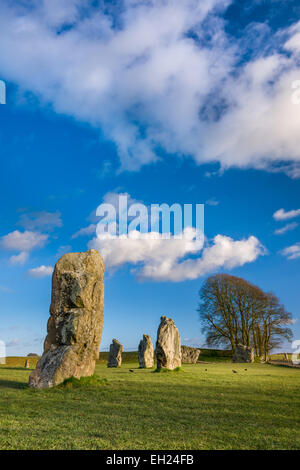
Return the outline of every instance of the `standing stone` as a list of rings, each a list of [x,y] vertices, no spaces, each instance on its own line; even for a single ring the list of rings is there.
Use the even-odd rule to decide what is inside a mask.
[[[284,360],[289,361],[289,358],[287,353],[284,353]]]
[[[113,338],[111,346],[110,347],[108,360],[107,367],[120,367],[122,362],[122,358],[123,346],[118,340],[114,339]]]
[[[157,369],[164,368],[172,370],[176,368],[181,366],[181,348],[180,337],[179,332],[173,320],[162,315],[157,335],[156,349],[155,352],[157,360]]]
[[[142,339],[139,344],[138,351],[138,355],[139,367],[142,368],[149,368],[153,367],[154,363],[154,352],[152,340],[150,336],[144,334]]]
[[[186,346],[181,346],[182,359],[182,363],[189,363],[196,364],[199,357],[201,351],[199,349]]]
[[[234,353],[232,360],[232,362],[237,363],[253,363],[254,361],[254,349],[250,347],[245,346],[241,344],[238,344]]]
[[[28,359],[26,359],[24,367],[26,368],[30,368],[30,364]]]
[[[56,264],[52,279],[52,295],[50,309],[50,315],[47,328],[48,333],[44,343],[44,352],[35,369],[30,375],[29,384],[31,388],[48,388],[60,384],[66,379],[73,376],[77,378],[93,375],[96,361],[98,357],[104,318],[104,287],[103,283],[104,271],[104,263],[99,253],[95,250],[90,250],[82,253],[70,253],[63,256]]]

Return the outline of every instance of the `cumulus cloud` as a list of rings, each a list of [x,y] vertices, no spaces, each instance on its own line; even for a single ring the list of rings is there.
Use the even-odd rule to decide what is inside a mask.
[[[114,207],[116,211],[116,215],[118,216],[120,215],[119,206],[120,196],[126,197],[127,199],[127,207],[128,207],[134,204],[137,204],[142,201],[135,200],[129,193],[125,192],[117,191],[118,190],[114,191],[110,191],[105,194],[103,198],[103,202],[106,204],[110,204]]]
[[[121,7],[113,2],[109,7],[94,6],[86,0],[54,0],[46,0],[14,3],[4,0],[0,4],[0,70],[3,77],[16,83],[25,91],[31,91],[44,103],[51,104],[56,112],[67,114],[101,129],[105,136],[115,142],[123,168],[134,169],[158,159],[156,149],[160,147],[171,153],[192,156],[198,163],[219,161],[222,169],[232,166],[243,168],[253,167],[285,172],[292,177],[300,177],[300,111],[291,96],[298,91],[291,87],[300,74],[299,22],[274,35],[265,25],[250,24],[244,38],[232,40],[225,28],[225,22],[220,15],[232,1],[207,0],[203,1],[193,0],[180,1],[170,0],[124,0]],[[255,49],[248,62],[244,60],[250,47]]]
[[[34,268],[28,270],[28,274],[32,277],[37,278],[41,278],[49,276],[51,276],[53,272],[53,267],[51,266],[47,266],[41,265],[41,266]]]
[[[40,232],[27,231],[21,232],[17,230],[11,232],[6,235],[2,236],[0,243],[1,248],[5,250],[22,251],[26,252],[30,251],[35,248],[43,246],[48,239],[48,235],[39,233]]]
[[[61,227],[62,225],[61,215],[59,211],[53,212],[42,211],[38,212],[34,212],[26,214],[22,214],[19,220],[18,224],[22,226],[28,230],[39,230],[50,231],[57,227]]]
[[[28,252],[24,251],[22,251],[17,255],[12,255],[10,258],[11,265],[12,264],[18,265],[16,264],[22,265],[28,260],[29,256]]]
[[[12,255],[10,258],[10,262],[13,264],[18,264],[22,265],[28,260],[29,256],[29,252],[34,249],[43,247],[48,239],[48,235],[40,233],[41,232],[27,231],[21,232],[16,230],[5,235],[0,238],[0,248],[7,251],[20,251],[20,253],[16,255]]]
[[[282,208],[278,210],[273,214],[273,218],[278,221],[286,220],[294,218],[299,216],[300,214],[300,209],[286,211]]]
[[[281,254],[287,258],[289,260],[300,258],[300,242],[297,243],[293,245],[285,248],[281,251]]]
[[[120,196],[125,196],[127,199],[127,207],[128,209],[131,205],[139,203],[136,199],[132,198],[130,194],[126,192],[119,192],[117,190],[113,191],[108,191],[103,197],[102,203],[106,204],[110,204],[115,210],[116,217],[120,217],[119,208],[119,200]],[[80,229],[72,235],[72,239],[77,238],[83,236],[87,236],[94,235],[96,232],[97,223],[99,222],[100,218],[99,216],[96,216],[96,208],[89,216],[88,218],[92,223],[87,226]],[[124,207],[123,209],[125,212],[126,210]]]
[[[255,261],[259,256],[264,254],[265,250],[256,237],[251,236],[247,239],[237,240],[221,235],[214,237],[213,242],[205,247],[200,258],[199,255],[204,241],[197,237],[197,231],[190,227],[185,229],[181,240],[173,237],[167,240],[161,238],[160,233],[141,233],[137,231],[130,232],[128,237],[124,236],[114,239],[108,234],[90,241],[89,248],[95,248],[101,253],[107,266],[115,268],[127,263],[137,265],[134,271],[140,279],[148,279],[158,281],[170,281],[177,282],[187,280],[196,279],[209,273],[223,268],[230,269]]]
[[[274,231],[274,234],[279,235],[281,235],[287,232],[295,229],[298,225],[296,222],[292,222],[294,223],[287,224],[283,227]]]

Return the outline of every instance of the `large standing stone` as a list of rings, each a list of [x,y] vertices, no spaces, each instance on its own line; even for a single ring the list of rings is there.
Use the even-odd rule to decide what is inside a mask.
[[[238,344],[234,353],[232,360],[232,362],[237,363],[250,363],[254,362],[254,349],[241,344]]]
[[[104,271],[104,263],[99,253],[95,249],[82,253],[70,253],[63,256],[56,264],[52,279],[52,295],[50,309],[50,315],[47,328],[48,333],[44,343],[44,352],[35,369],[31,374],[29,380],[30,387],[37,388],[46,388],[54,386],[73,376],[77,378],[93,375],[95,362],[98,357],[104,317],[104,287],[103,283]]]
[[[200,350],[199,349],[186,346],[181,346],[182,359],[182,363],[189,363],[196,364],[200,354]]]
[[[107,367],[120,367],[122,362],[122,358],[123,346],[118,340],[114,339],[113,338],[111,346],[110,347],[108,360]]]
[[[142,339],[139,344],[138,351],[138,359],[140,368],[149,368],[153,367],[154,363],[154,352],[152,340],[150,336],[144,334]]]
[[[176,368],[181,366],[181,348],[180,337],[179,332],[173,320],[162,315],[157,335],[156,349],[155,352],[157,360],[157,368],[164,368],[172,370]]]

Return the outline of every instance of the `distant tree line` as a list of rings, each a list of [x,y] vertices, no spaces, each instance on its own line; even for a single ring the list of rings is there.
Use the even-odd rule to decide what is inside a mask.
[[[272,349],[279,346],[284,340],[292,340],[292,332],[289,326],[292,322],[292,315],[280,304],[279,300],[274,294],[264,292],[260,288],[241,278],[224,274],[219,274],[210,277],[206,280],[199,293],[200,299],[198,309],[203,332],[206,336],[206,341],[209,346],[230,346],[233,351],[238,343],[253,347],[256,356],[268,361],[269,354]]]

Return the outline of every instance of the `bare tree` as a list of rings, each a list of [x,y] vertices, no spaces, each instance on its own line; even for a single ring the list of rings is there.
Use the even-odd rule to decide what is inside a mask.
[[[272,349],[279,346],[284,339],[291,340],[292,334],[290,327],[292,317],[279,302],[278,298],[274,294],[264,292],[256,286],[241,278],[224,274],[220,274],[207,278],[199,293],[200,299],[198,309],[202,326],[202,332],[206,334],[206,341],[208,345],[217,345],[229,346],[234,351],[238,343],[254,347],[256,355],[267,360]]]

